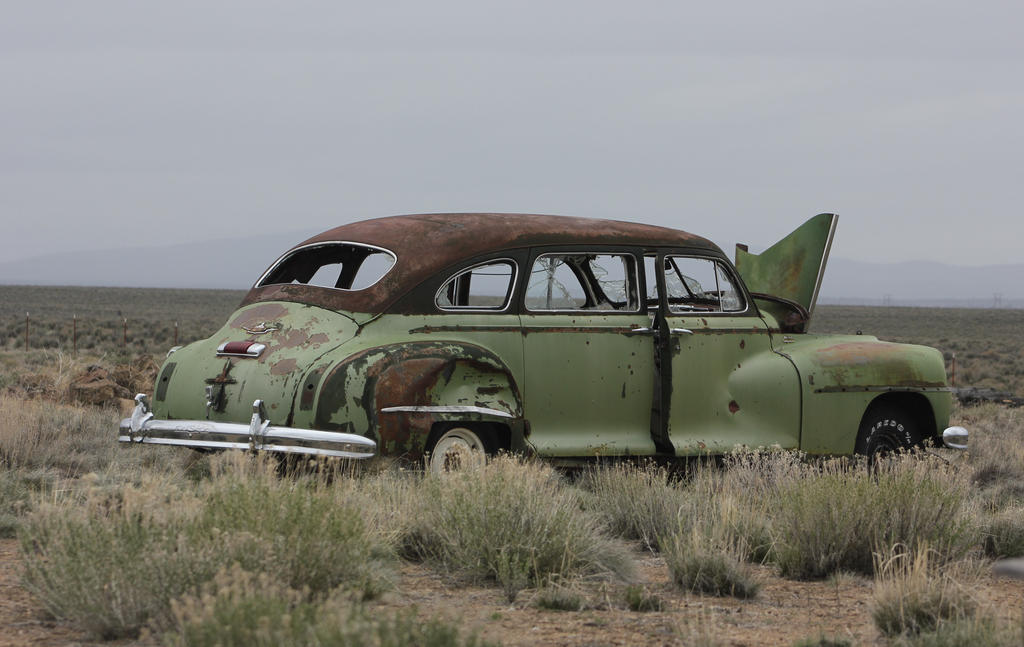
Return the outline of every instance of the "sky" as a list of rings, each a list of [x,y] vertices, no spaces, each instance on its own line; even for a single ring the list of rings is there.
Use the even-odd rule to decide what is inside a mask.
[[[399,213],[466,211],[534,212],[631,220],[681,228],[709,237],[728,249],[736,241],[762,249],[820,211],[841,214],[833,256],[878,263],[923,260],[969,265],[1020,263],[1024,221],[1017,213],[1024,152],[1024,5],[1014,2],[655,2],[302,2],[298,1],[0,2],[0,261],[56,252],[186,243],[282,232],[282,250],[302,237],[346,222]]]

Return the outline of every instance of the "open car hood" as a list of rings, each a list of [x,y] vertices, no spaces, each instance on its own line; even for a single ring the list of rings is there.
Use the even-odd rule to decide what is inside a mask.
[[[815,307],[838,218],[836,214],[823,213],[813,217],[795,230],[760,254],[750,253],[745,245],[737,245],[735,265],[759,308],[775,317],[785,332],[805,332]]]

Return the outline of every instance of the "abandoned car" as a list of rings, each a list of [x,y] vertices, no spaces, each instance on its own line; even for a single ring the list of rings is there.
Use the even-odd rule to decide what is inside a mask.
[[[422,461],[436,472],[504,449],[570,462],[605,456],[673,457],[724,453],[736,447],[780,446],[818,454],[870,454],[928,443],[965,447],[968,432],[948,425],[951,403],[942,355],[933,348],[884,342],[865,335],[824,335],[807,333],[838,218],[821,213],[760,255],[738,246],[734,265],[713,242],[680,230],[624,222],[552,216],[501,214],[434,214],[389,217],[344,225],[307,240],[285,253],[260,277],[226,324],[209,338],[171,351],[158,374],[152,400],[140,393],[134,413],[119,425],[121,442],[180,445],[202,450],[230,448],[353,458],[381,455]]]

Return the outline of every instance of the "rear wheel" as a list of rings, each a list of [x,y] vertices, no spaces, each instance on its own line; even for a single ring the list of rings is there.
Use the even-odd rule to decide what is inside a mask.
[[[909,451],[921,445],[922,439],[919,422],[908,410],[889,403],[876,403],[869,408],[861,422],[855,452],[874,458],[890,455],[902,451]]]
[[[430,452],[429,459],[429,468],[431,472],[436,474],[480,468],[485,464],[487,454],[489,450],[488,437],[484,432],[464,427],[454,427],[441,434]]]

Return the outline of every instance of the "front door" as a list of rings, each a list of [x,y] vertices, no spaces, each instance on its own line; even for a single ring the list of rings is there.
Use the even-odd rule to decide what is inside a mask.
[[[524,336],[525,368],[524,410],[531,429],[528,440],[542,456],[650,455],[656,453],[650,430],[654,377],[650,362],[654,354],[654,340],[650,333],[651,321],[641,301],[636,257],[628,252],[577,250],[534,251],[521,318]]]
[[[773,351],[767,326],[746,298],[728,265],[719,259],[677,254],[668,254],[644,259],[649,283],[654,283],[652,273],[661,270],[660,284],[664,286],[667,301],[662,305],[666,323],[661,329],[670,336],[663,350],[670,356],[671,384],[664,396],[667,410],[667,432],[677,455],[726,452],[738,446],[756,447],[777,445],[786,448],[798,448],[800,433],[800,396],[798,376],[791,362]]]

